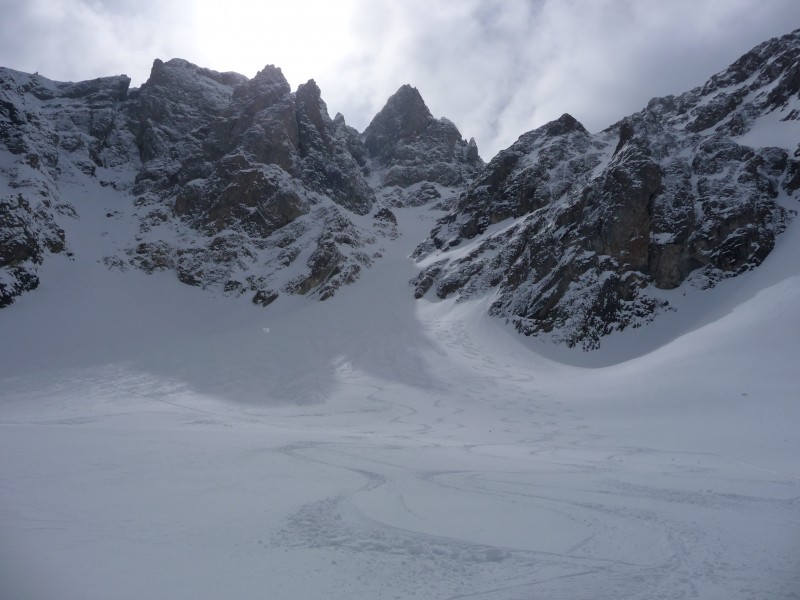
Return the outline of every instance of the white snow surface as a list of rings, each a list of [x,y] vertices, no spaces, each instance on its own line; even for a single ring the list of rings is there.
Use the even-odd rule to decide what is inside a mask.
[[[775,110],[759,117],[747,132],[736,140],[739,144],[755,147],[779,147],[786,150],[791,157],[797,150],[800,145],[800,120],[787,118],[793,111],[797,112],[800,107],[800,101],[793,98],[794,102],[782,110]]]
[[[401,237],[387,242],[384,258],[325,303],[284,296],[267,309],[184,286],[170,274],[109,271],[99,260],[117,251],[110,240],[123,238],[125,219],[104,217],[130,200],[77,182],[60,190],[81,216],[62,220],[76,258],[49,257],[41,269],[42,284],[0,314],[0,598],[41,600],[277,598],[284,599],[701,599],[800,598],[800,263],[800,225],[795,221],[760,268],[703,293],[688,286],[668,292],[677,311],[661,316],[651,326],[612,335],[599,352],[586,354],[519,337],[484,310],[491,297],[465,302],[414,300],[407,283],[419,269],[407,256],[432,225],[424,209],[396,209]]]

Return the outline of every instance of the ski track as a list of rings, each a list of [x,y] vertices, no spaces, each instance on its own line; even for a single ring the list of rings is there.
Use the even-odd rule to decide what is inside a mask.
[[[502,431],[508,434],[541,429],[541,434],[508,443],[517,449],[538,445],[527,452],[532,456],[544,455],[544,465],[602,479],[598,488],[554,487],[527,480],[531,473],[503,473],[507,479],[499,480],[495,471],[428,471],[326,447],[304,447],[304,459],[334,464],[309,457],[344,458],[338,466],[364,476],[368,482],[352,496],[333,498],[301,508],[281,539],[303,537],[307,546],[330,546],[343,553],[367,550],[405,556],[436,565],[436,582],[443,588],[444,573],[462,573],[451,585],[471,588],[470,592],[459,592],[447,598],[528,598],[537,593],[554,598],[681,598],[708,597],[708,590],[698,591],[698,582],[727,583],[728,591],[713,590],[714,597],[736,592],[750,594],[748,578],[736,576],[748,564],[728,564],[722,528],[711,527],[698,533],[693,512],[687,520],[682,513],[686,506],[750,517],[766,507],[788,516],[797,511],[798,497],[786,499],[673,489],[625,481],[631,477],[626,459],[643,455],[662,458],[655,473],[643,473],[643,479],[692,475],[716,476],[716,468],[672,463],[676,454],[702,459],[706,456],[696,453],[665,453],[646,448],[629,448],[608,454],[603,447],[588,446],[586,437],[570,441],[563,428],[575,431],[577,419],[558,406],[541,401],[536,407],[526,406],[517,414],[500,418],[499,422],[516,424]],[[468,541],[423,533],[425,521],[396,494],[394,501],[419,522],[419,528],[409,530],[364,516],[353,508],[361,497],[388,485],[387,469],[410,471],[415,479],[443,489],[442,498],[452,492],[493,497],[491,503],[498,509],[506,503],[522,504],[532,512],[548,511],[581,525],[587,535],[563,554],[515,547],[478,545]],[[449,352],[459,352],[473,373],[481,373],[469,382],[470,396],[461,400],[478,402],[489,394],[489,388],[475,383],[503,381],[503,396],[508,407],[529,398],[532,376],[481,354],[464,332],[463,323],[455,322],[448,328],[439,325],[435,333]],[[659,558],[648,564],[622,558],[599,558],[596,551],[621,529],[630,530],[632,536],[662,546]],[[476,577],[465,577],[458,567],[466,559],[482,565]],[[400,406],[410,412],[389,422],[413,425],[420,412],[407,405]],[[594,457],[583,461],[567,458],[559,459],[559,451],[577,449]],[[434,419],[438,429],[467,409],[456,408]],[[463,451],[491,456],[492,444],[464,445]],[[786,486],[785,480],[759,481],[764,488]],[[412,433],[425,437],[432,428],[424,425]],[[489,583],[517,580],[517,584],[495,587]],[[432,405],[437,409],[448,408],[441,398]],[[419,566],[408,567],[419,582]],[[549,417],[544,426],[530,417]],[[429,598],[432,583],[422,578]],[[677,510],[663,510],[664,503],[675,505]],[[530,493],[527,488],[544,488],[542,493]],[[790,586],[785,587],[786,597],[793,597]],[[371,470],[351,466],[366,463]],[[768,569],[772,560],[763,560],[762,566]],[[364,451],[373,454],[376,448],[369,446]],[[738,590],[729,585],[734,581],[741,586]],[[462,430],[466,425],[453,421]]]
[[[0,377],[0,500],[0,572],[0,597],[35,597],[44,599],[273,597],[278,598],[482,600],[561,599],[674,599],[800,598],[800,476],[737,453],[709,451],[697,445],[652,441],[605,420],[580,396],[600,387],[602,374],[538,360],[528,349],[477,327],[466,310],[442,311],[443,304],[403,305],[414,266],[403,260],[416,233],[387,245],[385,263],[396,257],[409,273],[390,285],[380,262],[362,277],[371,302],[348,309],[356,290],[344,290],[328,305],[339,311],[358,310],[398,354],[354,352],[333,319],[314,306],[298,317],[286,313],[269,322],[274,336],[282,318],[320,354],[312,365],[330,362],[331,380],[323,403],[295,402],[238,403],[205,392],[188,364],[171,376],[148,366],[186,347],[165,345],[154,358],[62,367]],[[242,347],[261,349],[276,374],[282,368],[319,382],[301,366],[282,361],[279,346],[257,345],[244,332]],[[196,371],[253,357],[229,343],[230,356],[207,358]],[[381,310],[407,311],[407,319],[381,320]],[[405,230],[426,227],[398,211]],[[396,378],[385,378],[387,358],[397,364]],[[236,375],[225,375],[225,389],[235,395]],[[34,583],[49,572],[54,588]],[[641,428],[658,422],[641,418]]]
[[[269,545],[260,542],[259,550],[282,550],[301,563],[310,555],[329,565],[329,598],[377,597],[412,598],[472,599],[561,598],[657,598],[755,597],[765,589],[752,587],[753,555],[730,556],[729,543],[742,541],[726,534],[726,525],[763,514],[797,524],[800,483],[777,472],[730,472],[765,491],[763,495],[712,492],[714,479],[729,476],[725,459],[701,453],[679,453],[639,447],[612,448],[608,439],[583,433],[584,421],[556,401],[535,393],[535,379],[509,362],[482,354],[458,321],[436,324],[431,330],[454,362],[470,374],[454,395],[432,398],[421,392],[415,402],[399,403],[397,391],[372,381],[356,371],[340,369],[341,387],[350,396],[362,395],[365,405],[381,405],[368,431],[347,430],[340,441],[302,441],[268,451],[304,465],[352,474],[363,482],[346,492],[323,497],[298,507],[281,522],[270,525]],[[98,416],[60,416],[54,419],[4,422],[3,427],[96,427],[126,419],[132,396],[145,414],[166,411],[187,426],[288,428],[310,438],[330,420],[330,410],[280,415],[207,409],[179,399],[185,386],[111,368],[102,376],[74,377],[40,393],[50,399],[77,387],[104,404]],[[466,499],[493,512],[473,516],[491,521],[508,509],[526,529],[525,515],[534,515],[529,543],[509,545],[486,542],[474,537],[435,533],[438,514],[413,507],[420,489],[444,502],[454,498]],[[537,543],[535,537],[544,514],[580,533],[559,552],[560,543]],[[764,570],[766,585],[770,572],[780,577],[779,556],[761,555],[757,567]],[[680,488],[681,480],[701,477],[709,483],[706,491]],[[28,525],[57,536],[63,527],[27,519]],[[473,460],[493,468],[447,469],[447,463],[470,465]],[[641,556],[624,546],[631,540],[648,547]],[[772,597],[793,598],[790,581]],[[56,406],[62,413],[83,412],[79,407]],[[783,489],[795,491],[788,498],[777,497]],[[487,397],[503,398],[487,406]],[[362,418],[363,410],[348,412]],[[483,421],[491,411],[497,417]]]

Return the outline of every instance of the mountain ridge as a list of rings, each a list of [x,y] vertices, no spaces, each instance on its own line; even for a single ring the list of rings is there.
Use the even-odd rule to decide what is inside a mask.
[[[673,289],[687,282],[703,289],[760,265],[796,210],[800,102],[797,81],[800,71],[800,31],[757,46],[704,86],[677,97],[653,98],[645,109],[596,134],[589,134],[570,114],[521,136],[510,148],[499,153],[413,254],[425,267],[413,282],[416,297],[423,297],[432,289],[440,300],[454,295],[461,301],[496,290],[490,313],[508,320],[523,334],[548,335],[557,341],[593,350],[610,332],[644,324],[671,306],[658,291]],[[794,132],[785,148],[756,137],[779,113],[781,126]],[[496,233],[488,228],[511,219],[511,224]],[[475,246],[469,253],[457,249],[468,241]],[[752,148],[737,141],[755,142]]]
[[[422,268],[409,292],[419,297],[468,299],[494,294],[489,313],[510,321],[521,332],[593,350],[611,332],[644,324],[671,306],[653,290],[677,288],[686,282],[702,288],[758,266],[791,218],[800,180],[800,160],[791,147],[766,146],[781,126],[768,130],[777,113],[791,129],[799,122],[799,31],[758,45],[704,85],[681,95],[652,99],[645,109],[593,135],[569,114],[529,132],[485,165],[473,140],[466,141],[450,121],[433,117],[415,87],[402,85],[362,133],[348,126],[341,114],[331,118],[314,79],[292,90],[279,68],[269,65],[252,78],[212,71],[179,59],[154,61],[150,79],[136,90],[125,75],[75,83],[52,82],[42,77],[0,68],[0,141],[4,146],[0,259],[0,307],[38,285],[38,270],[48,253],[72,252],[61,221],[79,216],[72,203],[59,192],[62,181],[79,180],[129,199],[107,218],[134,222],[137,232],[103,260],[110,269],[175,272],[182,282],[268,305],[283,294],[331,298],[341,286],[352,283],[382,255],[382,241],[401,234],[391,208],[407,206],[446,211],[413,255]]]

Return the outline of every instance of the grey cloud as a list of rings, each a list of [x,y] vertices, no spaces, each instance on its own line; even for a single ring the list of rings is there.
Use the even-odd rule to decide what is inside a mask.
[[[39,71],[44,75],[57,80],[74,80],[126,73],[140,82],[146,78],[154,57],[168,55],[184,46],[184,39],[188,36],[184,10],[181,4],[151,0],[139,2],[121,1],[90,2],[85,0],[62,0],[55,2],[44,0],[32,0],[13,4],[4,10],[3,18],[0,22],[0,64],[25,71]]]
[[[416,0],[384,5],[365,1],[359,10],[362,20],[353,33],[360,37],[360,54],[343,59],[338,82],[323,80],[323,93],[360,129],[400,84],[408,82],[419,88],[434,114],[451,118],[467,137],[475,136],[485,159],[514,141],[520,134],[570,111],[591,130],[599,130],[643,106],[654,96],[681,92],[700,84],[758,42],[788,32],[793,24],[800,24],[800,4],[792,0],[681,0],[672,2],[548,0],[537,2],[491,0],[454,3],[443,0]],[[358,103],[349,99],[359,95]]]

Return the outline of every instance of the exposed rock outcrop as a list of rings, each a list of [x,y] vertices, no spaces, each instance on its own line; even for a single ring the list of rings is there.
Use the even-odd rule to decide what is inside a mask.
[[[19,294],[38,287],[40,267],[47,255],[68,251],[68,241],[58,220],[75,216],[74,206],[61,193],[60,182],[76,172],[96,180],[102,185],[117,185],[116,178],[103,170],[136,163],[136,151],[129,133],[124,130],[120,107],[126,96],[130,80],[125,75],[75,83],[54,82],[38,75],[31,75],[8,69],[0,70],[0,168],[0,306],[9,305]]]
[[[57,222],[76,213],[59,189],[68,167],[91,178],[109,178],[97,183],[133,193],[127,216],[140,224],[123,255],[106,257],[105,263],[118,269],[130,264],[146,271],[173,269],[181,281],[235,295],[250,293],[257,304],[271,303],[278,290],[329,297],[339,285],[349,282],[380,253],[379,238],[392,234],[384,226],[357,227],[350,218],[372,212],[376,196],[365,178],[367,155],[357,132],[346,126],[342,117],[331,121],[317,85],[311,80],[293,93],[279,68],[268,66],[251,79],[234,73],[219,73],[179,59],[154,62],[150,77],[141,89],[128,91],[129,79],[123,76],[78,83],[62,83],[3,69],[0,140],[12,158],[3,173],[8,189],[0,199],[3,203],[1,267],[3,304],[38,283],[36,272],[47,252],[61,251],[69,242]],[[337,270],[321,268],[323,255],[337,256]]]
[[[131,261],[143,268],[175,268],[183,281],[197,286],[223,288],[226,293],[251,293],[259,305],[279,291],[329,297],[339,285],[352,281],[367,262],[356,249],[376,242],[372,231],[360,231],[346,216],[347,210],[359,216],[370,212],[376,200],[357,159],[349,152],[354,140],[342,134],[346,125],[332,122],[315,81],[309,81],[293,93],[279,68],[267,66],[251,80],[201,69],[184,61],[155,62],[153,74],[133,103],[132,113],[147,115],[148,131],[180,133],[154,136],[167,144],[142,146],[146,160],[135,190],[145,205],[150,205],[156,218],[145,219],[140,238],[151,242],[137,245]],[[155,260],[149,253],[163,256],[165,249],[153,239],[164,236],[163,229],[180,229],[183,222],[204,235],[187,238],[167,251],[168,258]],[[352,272],[352,277],[338,278],[318,266],[319,249],[333,245],[341,260],[340,269]],[[152,107],[182,105],[184,89],[194,97],[191,116],[177,121],[170,116],[175,110],[153,111]],[[173,72],[168,81],[177,81],[180,93],[175,94],[175,85],[161,86],[165,70]],[[313,225],[307,217],[334,212],[337,219],[322,218]],[[294,263],[307,247],[312,255],[303,266]],[[307,272],[277,274],[291,266]],[[172,213],[157,218],[171,204]],[[307,283],[297,286],[298,277]],[[338,235],[347,229],[349,236]]]
[[[770,122],[797,120],[800,99],[795,81],[800,63],[800,31],[761,45],[702,87],[680,96],[652,100],[646,109],[593,136],[569,114],[526,134],[495,157],[414,253],[429,264],[413,282],[417,298],[433,290],[437,297],[466,299],[493,291],[492,314],[510,319],[523,334],[549,334],[554,340],[593,349],[607,333],[644,323],[669,305],[653,290],[675,288],[686,281],[701,288],[756,267],[767,256],[790,216],[778,199],[796,194],[798,137],[782,148],[771,131],[763,132]]]
[[[417,89],[404,84],[389,100],[364,131],[363,142],[378,178],[378,187],[394,192],[395,203],[417,205],[440,198],[430,192],[419,193],[419,185],[427,185],[429,190],[436,189],[435,185],[453,188],[463,188],[484,165],[474,140],[465,141],[456,126],[447,119],[434,119]]]

